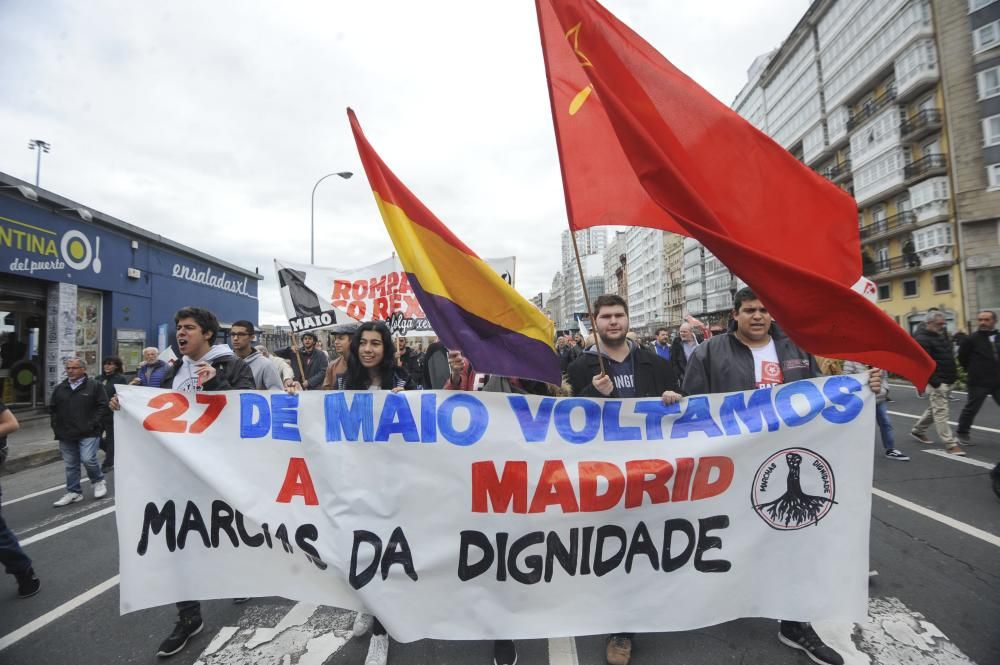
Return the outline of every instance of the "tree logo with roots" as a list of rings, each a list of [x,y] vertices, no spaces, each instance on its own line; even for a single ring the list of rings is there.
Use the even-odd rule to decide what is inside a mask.
[[[835,481],[833,471],[827,460],[813,451],[803,448],[789,448],[774,453],[759,468],[755,476],[751,494],[752,505],[757,513],[768,525],[777,530],[795,530],[818,524],[829,512],[835,503]]]

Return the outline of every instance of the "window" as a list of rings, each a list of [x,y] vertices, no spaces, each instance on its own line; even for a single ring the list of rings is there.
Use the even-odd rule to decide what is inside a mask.
[[[898,198],[896,202],[897,215],[911,210],[912,208],[910,199],[909,195],[905,195]]]
[[[891,284],[882,284],[878,286],[878,300],[887,300],[891,299]]]
[[[978,53],[986,50],[1000,43],[1000,21],[994,21],[979,28],[973,31],[974,53]]]
[[[1000,115],[994,115],[983,120],[984,146],[987,147],[1000,144]]]
[[[987,167],[988,179],[988,188],[992,190],[1000,188],[1000,164],[992,164]]]
[[[950,273],[941,273],[933,276],[934,293],[942,293],[951,291],[951,277]]]
[[[871,210],[871,214],[873,222],[873,233],[879,233],[886,230],[886,211],[885,206],[880,204],[881,205],[874,206]]]
[[[1000,66],[996,66],[982,71],[977,74],[978,96],[980,100],[986,99],[1000,94]]]
[[[983,8],[991,4],[997,0],[969,0],[969,14]]]
[[[917,280],[915,279],[907,279],[902,282],[903,288],[903,293],[904,297],[915,297],[918,295]]]

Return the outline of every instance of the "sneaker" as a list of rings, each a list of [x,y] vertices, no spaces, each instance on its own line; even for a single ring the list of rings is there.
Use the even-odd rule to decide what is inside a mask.
[[[898,450],[893,448],[886,451],[884,456],[890,459],[898,461],[910,461],[910,457],[906,455]]]
[[[40,589],[40,582],[31,567],[25,572],[16,576],[18,587],[18,596],[21,598],[28,598],[38,593]]]
[[[369,648],[365,661],[365,665],[386,665],[389,645],[389,638],[386,632],[381,634],[372,636],[370,641]]]
[[[496,640],[494,643],[494,654],[493,661],[494,665],[515,665],[517,661],[517,652],[514,642],[510,640]]]
[[[959,444],[954,444],[946,447],[946,452],[953,455],[958,456],[966,456],[966,452],[963,450]]]
[[[162,657],[167,657],[176,654],[184,648],[191,637],[201,632],[203,628],[203,622],[200,616],[192,618],[179,618],[172,633],[161,643],[157,656]]]
[[[911,436],[920,443],[924,445],[931,445],[934,443],[923,433],[919,433],[911,429]]]
[[[53,507],[62,507],[74,503],[82,501],[83,497],[82,493],[68,492],[59,499],[53,503]]]
[[[107,490],[106,481],[102,480],[93,484],[94,498],[96,499],[100,499],[106,496],[108,492]]]
[[[779,621],[779,641],[793,648],[804,651],[812,661],[821,665],[844,665],[844,660],[837,652],[825,644],[816,633],[810,624],[791,621]]]
[[[973,441],[971,440],[971,436],[969,432],[956,432],[957,438],[960,444],[964,446],[975,445]]]
[[[358,636],[364,635],[370,631],[374,622],[374,616],[372,615],[361,612],[357,612],[355,616],[353,627],[352,629],[353,635]]]
[[[629,665],[632,647],[631,638],[623,635],[611,635],[608,639],[606,650],[606,660],[608,665]]]

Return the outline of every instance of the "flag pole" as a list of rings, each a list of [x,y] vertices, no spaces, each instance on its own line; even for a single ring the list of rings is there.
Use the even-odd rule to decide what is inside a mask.
[[[570,233],[575,256],[587,311],[591,321],[591,330],[593,334],[598,353],[597,353],[601,374],[606,374],[606,370],[604,365],[599,336],[596,326],[596,322],[586,285],[585,277],[579,252],[574,229],[570,228]]]
[[[292,339],[292,346],[298,365],[300,371],[300,375],[303,381],[307,380],[301,356],[298,350],[298,338],[294,331],[291,335]]]
[[[557,113],[550,74],[549,59],[542,29],[541,0],[535,1],[547,84],[549,90],[550,106],[562,180],[565,204],[567,213],[567,220],[588,315],[591,321],[591,328],[597,348],[600,369],[602,374],[606,373],[602,355],[599,336],[596,326],[596,320],[591,305],[585,279],[573,225],[574,218],[565,170],[563,163],[563,154],[560,134],[558,130]]]

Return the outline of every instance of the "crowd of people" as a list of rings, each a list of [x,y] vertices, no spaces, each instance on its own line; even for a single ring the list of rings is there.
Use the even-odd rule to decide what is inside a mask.
[[[107,495],[105,475],[114,469],[114,412],[120,408],[116,387],[127,383],[178,390],[283,390],[293,394],[305,390],[477,390],[602,398],[653,397],[671,405],[685,396],[756,389],[821,375],[821,362],[795,344],[773,321],[764,303],[747,287],[735,294],[729,329],[689,319],[673,334],[662,328],[650,340],[639,339],[630,329],[628,303],[617,295],[601,295],[594,303],[593,333],[558,336],[556,347],[562,363],[564,382],[558,386],[521,378],[481,375],[459,349],[448,349],[435,339],[423,352],[410,346],[405,337],[394,339],[384,322],[341,323],[332,328],[332,361],[314,332],[303,333],[300,345],[270,351],[253,343],[257,327],[248,320],[231,324],[228,345],[216,343],[220,328],[214,313],[199,307],[184,307],[175,315],[178,360],[164,363],[155,347],[143,351],[144,362],[130,382],[124,374],[120,357],[104,358],[101,377],[89,378],[82,360],[73,357],[65,362],[66,379],[55,388],[51,401],[51,424],[65,464],[66,492],[54,504],[57,508],[82,501],[81,464],[90,479],[94,498]],[[979,313],[979,329],[960,344],[956,360],[969,372],[969,398],[954,436],[948,425],[949,394],[957,376],[955,353],[943,332],[945,321],[940,312],[932,312],[914,336],[937,362],[927,390],[930,406],[910,432],[916,440],[929,445],[926,433],[932,422],[950,454],[962,454],[961,445],[971,443],[970,427],[987,396],[1000,403],[1000,348],[994,312]],[[821,639],[807,622],[779,621],[778,639],[822,664],[842,665],[844,659]],[[877,397],[876,414],[887,459],[910,459],[896,448],[887,410],[888,386],[884,371],[848,361],[833,371],[865,373]],[[29,560],[0,516],[0,551],[6,571],[15,576],[21,597],[36,594],[41,586]],[[177,653],[204,627],[199,601],[177,602],[178,622],[156,652],[163,658]],[[354,624],[354,635],[371,634],[365,665],[385,665],[389,647],[388,633],[377,617],[358,612]],[[617,633],[608,637],[605,656],[608,665],[629,665],[635,634]],[[494,642],[494,665],[514,665],[518,656],[513,640]],[[15,417],[0,403],[0,439],[18,427]],[[98,449],[106,451],[103,464],[98,463]]]

